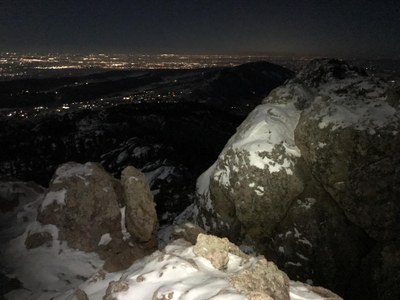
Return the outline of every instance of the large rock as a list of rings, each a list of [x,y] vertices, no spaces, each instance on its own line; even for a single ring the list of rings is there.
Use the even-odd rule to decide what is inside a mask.
[[[264,239],[272,233],[274,227],[283,219],[289,206],[303,190],[303,183],[299,173],[295,166],[300,156],[300,152],[294,142],[294,130],[301,113],[296,108],[293,101],[286,103],[277,97],[271,97],[253,111],[237,130],[236,134],[230,139],[214,165],[198,179],[199,207],[201,211],[198,221],[204,227],[229,236],[234,240],[241,236],[247,235],[256,240]],[[290,91],[294,98],[298,90],[294,89]]]
[[[369,292],[362,289],[358,279],[360,264],[371,264],[371,260],[366,263],[364,259],[376,242],[383,250],[386,244],[398,244],[400,233],[400,115],[400,94],[379,79],[367,76],[366,72],[337,60],[322,59],[313,61],[302,70],[295,78],[275,90],[250,114],[224,148],[214,165],[199,177],[197,188],[198,196],[196,202],[190,209],[196,222],[213,233],[230,237],[235,242],[254,245],[259,252],[269,254],[283,269],[296,278],[317,282],[345,295],[356,294],[360,297],[367,297]],[[384,282],[389,270],[397,283],[399,269],[383,267],[384,272],[375,272],[373,282]],[[389,283],[390,289],[396,285]]]
[[[61,239],[66,240],[69,246],[86,251],[94,251],[101,242],[103,235],[109,234],[111,238],[121,234],[121,215],[118,200],[122,195],[118,194],[118,182],[99,165],[94,163],[79,164],[73,162],[69,162],[59,167],[50,183],[50,186],[40,207],[37,218],[43,224],[53,224],[57,226],[59,230],[59,235]]]
[[[294,280],[311,280],[314,284],[327,286],[338,292],[344,292],[352,280],[354,272],[358,269],[362,258],[368,251],[368,247],[371,242],[366,234],[358,227],[348,222],[343,212],[328,193],[324,190],[317,181],[309,180],[304,191],[291,206],[282,222],[277,226],[274,233],[266,246],[271,247],[264,250],[270,258],[275,258],[282,269]]]
[[[295,132],[296,143],[312,173],[341,207],[350,220],[362,228],[374,239],[387,241],[398,238],[400,231],[400,200],[400,137],[398,133],[400,128],[400,96],[391,91],[388,85],[373,77],[365,77],[364,73],[341,62],[334,61],[327,64],[316,61],[308,66],[298,77],[297,81],[303,81],[308,89],[312,89],[314,96],[308,102],[308,107],[303,111]]]
[[[121,175],[121,179],[126,205],[126,225],[127,229],[137,243],[149,244],[153,248],[157,243],[156,236],[158,228],[158,221],[152,194],[149,186],[143,173],[131,166],[129,166],[122,171]]]
[[[151,194],[143,174],[129,166],[123,173],[123,185],[109,174],[99,165],[95,163],[80,164],[72,162],[59,166],[52,180],[38,212],[37,220],[43,224],[54,224],[58,229],[58,238],[67,242],[68,246],[81,250],[97,252],[105,262],[103,268],[108,271],[115,271],[125,269],[134,261],[154,251],[157,245],[155,235],[158,225]],[[37,247],[50,242],[51,238],[48,233],[31,231],[28,235],[25,243],[28,248]],[[137,180],[132,182],[133,175]]]

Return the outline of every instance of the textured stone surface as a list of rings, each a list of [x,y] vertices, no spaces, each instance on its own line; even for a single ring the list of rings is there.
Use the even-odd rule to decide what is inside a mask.
[[[317,181],[310,180],[306,186],[304,191],[297,199],[289,209],[285,218],[276,228],[273,236],[268,244],[273,248],[272,252],[266,250],[267,256],[271,258],[275,257],[280,267],[284,269],[291,279],[304,281],[312,278],[314,283],[326,286],[336,291],[344,291],[352,277],[353,272],[358,269],[361,259],[368,251],[368,247],[372,242],[368,236],[356,226],[348,222],[343,212],[332,198],[321,186]]]
[[[118,299],[113,296],[114,292],[115,293],[126,291],[129,289],[129,283],[123,280],[118,280],[120,281],[111,281],[109,284],[108,288],[107,288],[105,296],[103,296],[103,300],[113,300]]]
[[[53,224],[58,227],[60,238],[67,241],[68,246],[86,251],[93,251],[97,248],[102,235],[108,233],[112,236],[119,235],[121,230],[120,223],[121,218],[118,200],[122,195],[118,195],[115,188],[119,183],[100,166],[94,163],[87,163],[84,165],[71,162],[60,166],[57,170],[50,184],[49,189],[42,204],[39,208],[37,220],[44,224]]]
[[[39,208],[37,220],[44,224],[54,224],[58,229],[58,238],[67,242],[70,247],[86,251],[96,251],[105,262],[103,268],[108,271],[112,272],[124,269],[130,266],[132,262],[154,251],[156,247],[155,235],[158,224],[150,191],[143,174],[136,170],[135,176],[141,177],[142,182],[130,184],[126,180],[124,186],[104,170],[100,165],[93,163],[80,164],[72,162],[62,165],[58,168],[51,182],[48,190]],[[51,240],[51,235],[43,236],[43,233],[32,232],[26,240],[27,247],[36,247]],[[127,224],[136,224],[136,226],[130,226],[130,232],[124,232],[121,216],[120,206],[125,206]],[[150,216],[145,204],[152,209]],[[151,224],[151,231],[145,229]],[[137,217],[132,222],[132,216]],[[148,202],[143,202],[144,198]]]
[[[273,262],[269,262],[263,257],[258,257],[256,262],[253,267],[237,274],[233,275],[229,278],[231,284],[236,289],[247,296],[256,293],[267,295],[273,299],[282,300],[290,299],[289,294],[289,279],[286,274],[279,270]]]
[[[129,233],[130,233],[134,240],[140,243],[148,243],[153,246],[156,245],[156,235],[158,228],[158,221],[152,194],[149,186],[143,173],[131,166],[129,166],[122,171],[121,175],[121,179],[126,205],[126,226]]]
[[[303,115],[296,130],[296,140],[304,158],[312,173],[323,185],[328,192],[340,206],[351,221],[361,227],[373,238],[379,240],[392,240],[398,237],[400,232],[400,224],[399,220],[400,210],[399,196],[400,192],[400,134],[393,135],[394,129],[392,125],[378,130],[376,134],[370,134],[367,130],[362,131],[352,127],[340,128],[333,130],[329,127],[321,129],[318,121],[311,119],[310,112]]]
[[[197,238],[197,241],[192,251],[198,256],[204,257],[211,262],[211,263],[216,269],[223,270],[226,268],[229,261],[229,253],[234,254],[243,258],[248,258],[240,250],[237,246],[233,244],[226,238],[221,239],[211,235],[199,234]]]
[[[252,299],[268,299],[269,296],[273,299],[289,299],[289,279],[286,274],[279,270],[273,262],[268,262],[264,257],[260,256],[255,259],[243,253],[236,245],[232,243],[226,238],[220,238],[211,235],[199,234],[197,238],[197,242],[193,248],[193,253],[210,261],[213,266],[219,270],[226,270],[230,259],[230,255],[235,255],[241,259],[240,265],[252,264],[251,266],[237,273],[229,273],[228,279],[230,283],[236,290]]]
[[[201,233],[205,234],[206,233],[204,229],[203,229],[197,225],[192,223],[185,223],[180,225],[174,226],[172,237],[173,239],[177,239],[182,238],[194,245],[196,243],[198,235]]]
[[[278,262],[280,267],[294,277],[304,281],[310,279],[344,295],[357,293],[365,298],[371,293],[362,287],[361,281],[375,282],[373,289],[382,291],[386,285],[392,294],[399,271],[390,267],[380,258],[376,267],[371,267],[376,263],[367,259],[373,252],[372,248],[386,249],[387,245],[398,245],[400,228],[400,94],[380,79],[368,76],[365,71],[338,60],[321,59],[312,61],[298,73],[296,77],[272,92],[245,120],[220,154],[215,164],[198,178],[198,198],[192,210],[196,222],[213,233],[231,238],[235,242],[243,242],[253,244],[257,250]],[[361,274],[360,267],[370,270],[369,275]],[[385,298],[384,293],[378,292],[377,297]]]

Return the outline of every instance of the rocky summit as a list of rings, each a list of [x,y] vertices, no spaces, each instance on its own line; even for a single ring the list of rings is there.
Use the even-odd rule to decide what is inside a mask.
[[[346,298],[357,299],[400,299],[400,263],[398,257],[400,249],[400,93],[378,78],[368,76],[365,71],[339,60],[320,59],[312,61],[284,85],[275,89],[248,116],[228,142],[214,164],[200,176],[197,182],[197,201],[187,211],[197,223],[211,232],[228,237],[236,243],[253,245],[257,250],[275,261],[292,278],[311,281],[328,287]]]
[[[160,230],[158,250],[156,235],[158,224],[152,195],[143,173],[131,166],[122,171],[121,181],[115,179],[98,164],[69,162],[58,167],[46,191],[33,183],[3,181],[0,185],[0,195],[4,206],[1,213],[5,221],[0,232],[0,245],[2,270],[0,278],[3,284],[0,291],[8,299],[90,299],[94,300],[131,299],[199,299],[254,300],[325,299],[338,300],[342,299],[331,291],[292,280],[271,261],[262,256],[247,255],[237,246],[227,239],[205,234],[203,229],[190,223],[173,226]]]

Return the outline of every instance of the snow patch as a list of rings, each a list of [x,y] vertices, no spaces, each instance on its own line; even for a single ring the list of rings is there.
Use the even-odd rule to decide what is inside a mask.
[[[293,157],[300,157],[300,151],[294,141],[294,131],[298,123],[300,116],[300,111],[297,110],[292,102],[285,104],[280,104],[270,103],[259,105],[252,111],[244,122],[239,127],[236,134],[229,140],[223,151],[224,154],[230,148],[236,151],[248,154],[249,164],[260,169],[267,168],[270,173],[277,172],[283,170],[292,175]],[[282,156],[278,159],[273,158],[274,153],[280,152]]]
[[[216,167],[216,163],[214,163],[211,167],[202,174],[201,174],[197,180],[196,186],[197,192],[201,197],[200,201],[204,202],[202,206],[206,208],[207,210],[212,211],[214,210],[211,202],[209,189],[210,183],[211,178],[215,171]]]
[[[71,167],[71,164],[65,164],[56,169],[55,176],[52,182],[55,183],[62,183],[63,179],[74,176],[78,177],[85,181],[85,185],[88,185],[88,182],[86,182],[86,178],[84,178],[93,174],[93,170],[91,166],[92,165],[89,161],[88,163],[82,164],[76,164]]]
[[[65,205],[66,188],[58,191],[49,191],[46,195],[41,205],[41,211],[42,211],[48,206],[54,203],[54,202],[58,204],[56,205],[63,206]]]
[[[389,86],[382,81],[372,78],[365,78],[360,76],[343,80],[331,80],[330,82],[320,85],[315,92],[321,96],[315,98],[311,110],[316,109],[319,114],[313,118],[319,121],[319,128],[323,129],[331,126],[331,130],[335,130],[341,128],[352,127],[358,130],[366,131],[371,135],[375,134],[376,130],[400,122],[400,117],[399,112],[387,102],[386,96]]]
[[[110,233],[106,233],[102,235],[98,244],[98,246],[106,245],[110,243],[112,240],[111,235],[110,237]]]
[[[290,281],[290,299],[293,300],[306,300],[304,299],[313,300],[318,300],[327,299],[313,292],[304,285],[303,283],[294,281]]]
[[[259,196],[263,196],[264,194],[264,187],[260,186],[257,186],[256,190],[255,188],[255,193]]]
[[[126,223],[125,221],[126,217],[125,213],[126,209],[125,205],[124,207],[120,208],[121,218],[121,231],[123,238],[124,241],[128,240],[132,237],[131,236],[126,227]]]

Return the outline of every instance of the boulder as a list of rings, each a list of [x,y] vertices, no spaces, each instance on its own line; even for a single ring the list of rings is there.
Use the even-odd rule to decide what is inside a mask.
[[[308,108],[303,111],[295,132],[296,143],[313,176],[319,180],[327,191],[340,206],[351,221],[361,227],[374,239],[388,241],[398,238],[400,231],[400,204],[398,195],[400,195],[400,136],[398,132],[400,128],[400,96],[395,94],[386,83],[373,77],[366,77],[364,73],[342,62],[335,61],[324,63],[316,61],[303,70],[297,79],[312,88],[315,95]],[[324,80],[318,80],[323,73]],[[319,70],[319,74],[314,74],[315,70]]]
[[[136,170],[132,173],[129,168],[124,172],[123,185],[109,174],[99,165],[95,163],[78,164],[73,162],[69,162],[59,167],[50,183],[49,188],[39,208],[37,220],[43,224],[53,224],[58,228],[57,237],[61,240],[65,240],[70,247],[85,251],[96,251],[105,262],[103,268],[108,271],[112,272],[125,269],[134,261],[150,253],[157,247],[155,236],[157,227],[157,221],[150,191],[143,174]],[[50,242],[52,238],[48,232],[37,232],[33,230],[28,235],[25,243],[28,248],[34,248]],[[131,184],[129,179],[131,175],[141,179]],[[150,215],[148,207],[152,209]]]
[[[56,171],[50,183],[49,188],[39,209],[38,213],[37,220],[43,224],[53,224],[57,226],[59,230],[59,237],[67,242],[70,247],[86,251],[95,251],[101,243],[102,236],[109,234],[111,239],[116,238],[121,235],[121,215],[118,203],[118,199],[123,197],[118,192],[117,186],[118,182],[99,165],[94,163],[79,164],[74,162],[70,162],[60,166]]]
[[[143,173],[131,166],[129,166],[122,171],[121,176],[121,181],[123,189],[125,202],[126,202],[126,228],[133,238],[137,243],[146,244],[151,248],[157,245],[157,241],[156,236],[158,228],[158,221],[152,194],[148,183]]]
[[[353,293],[352,288],[358,285],[356,294],[367,297],[369,292],[362,289],[360,282],[356,283],[363,262],[375,246],[385,250],[385,244],[398,244],[400,233],[400,94],[380,79],[368,76],[365,71],[338,60],[321,59],[312,61],[284,85],[273,90],[263,103],[253,110],[228,142],[216,161],[197,181],[197,202],[189,208],[195,222],[212,233],[228,237],[237,243],[253,244],[258,252],[266,254],[294,278],[316,282],[345,295]],[[385,272],[376,272],[374,282],[384,282],[389,269],[394,279],[399,276],[396,268],[384,268]],[[372,262],[368,260],[367,265],[371,266]],[[394,284],[388,284],[393,290]],[[381,292],[377,297],[383,297]]]
[[[289,209],[286,216],[276,228],[274,233],[262,252],[275,259],[280,267],[294,280],[306,281],[311,279],[314,284],[326,286],[335,291],[342,292],[346,290],[348,283],[352,281],[354,273],[358,270],[362,257],[368,253],[368,246],[373,243],[361,229],[347,221],[346,216],[337,204],[317,181],[310,179],[305,187],[304,191],[296,200]],[[258,249],[263,249],[261,244]]]
[[[197,186],[200,212],[197,220],[203,228],[210,228],[215,232],[226,235],[235,241],[240,237],[248,236],[256,240],[264,239],[272,233],[273,229],[284,217],[288,208],[295,199],[303,190],[303,183],[299,170],[295,167],[300,156],[300,152],[294,142],[294,130],[300,115],[292,100],[286,103],[278,97],[270,97],[261,105],[256,108],[239,127],[236,133],[229,141],[218,158],[217,162],[198,179]],[[290,91],[292,97],[298,97],[296,87]]]

